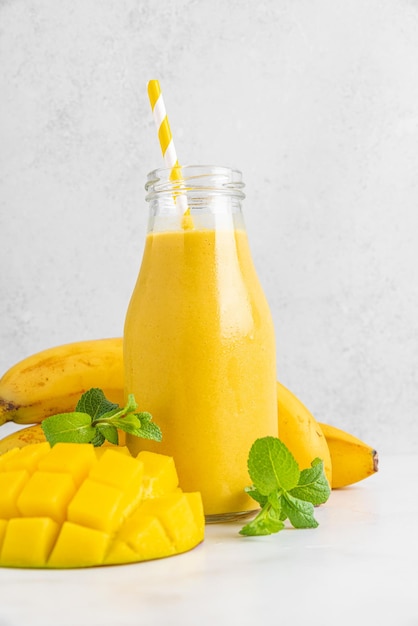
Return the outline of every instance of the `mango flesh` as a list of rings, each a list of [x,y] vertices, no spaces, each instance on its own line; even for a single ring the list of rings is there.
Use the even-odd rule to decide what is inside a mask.
[[[175,555],[194,548],[204,539],[204,515],[200,493],[184,493],[179,487],[174,460],[168,456],[142,451],[134,459],[124,447],[101,449],[88,444],[58,443],[52,448],[45,442],[13,449],[0,456],[0,566],[28,568],[75,568],[130,563]]]

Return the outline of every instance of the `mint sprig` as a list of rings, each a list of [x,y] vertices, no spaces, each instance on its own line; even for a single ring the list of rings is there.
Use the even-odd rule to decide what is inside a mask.
[[[147,412],[137,412],[137,404],[133,394],[129,394],[126,406],[122,407],[108,400],[101,389],[93,388],[83,394],[76,405],[74,412],[56,414],[43,420],[41,424],[44,433],[47,440],[52,446],[59,442],[84,443],[91,443],[96,447],[101,446],[106,440],[118,446],[118,429],[136,436],[161,442],[162,437],[161,430],[152,420],[152,416]]]
[[[241,535],[250,536],[269,535],[284,529],[286,518],[296,528],[317,528],[318,523],[314,516],[314,505],[325,503],[332,492],[324,473],[322,459],[317,458],[312,461],[310,468],[300,470],[297,462],[288,448],[280,439],[273,437],[264,437],[255,441],[250,450],[248,461],[248,469],[253,485],[244,490],[262,507],[257,516],[239,531]]]

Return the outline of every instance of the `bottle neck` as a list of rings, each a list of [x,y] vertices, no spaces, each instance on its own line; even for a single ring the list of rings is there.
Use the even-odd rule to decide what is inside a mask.
[[[242,202],[245,196],[242,190],[244,186],[240,172],[229,168],[213,166],[186,166],[166,169],[155,170],[148,175],[146,187],[150,211],[148,231],[161,231],[185,229],[244,229],[242,210]]]

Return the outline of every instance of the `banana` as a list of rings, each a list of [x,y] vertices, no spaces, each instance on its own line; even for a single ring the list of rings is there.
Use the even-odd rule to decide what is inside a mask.
[[[378,471],[378,453],[370,446],[354,436],[338,428],[324,423],[320,423],[321,428],[327,441],[331,457],[332,465],[332,480],[331,484],[333,489],[344,487],[360,481],[364,479]]]
[[[319,424],[310,412],[296,396],[279,381],[277,385],[278,407],[278,421],[279,437],[292,453],[301,468],[308,468],[314,458],[318,457],[323,460],[325,474],[330,485],[332,485],[333,467],[329,449],[325,437]]]
[[[93,387],[100,387],[108,399],[119,404],[123,404],[122,338],[101,339],[76,342],[54,347],[37,353],[22,360],[10,368],[0,380],[0,425],[9,420],[19,424],[28,424],[40,422],[46,417],[58,413],[72,411],[82,393]]]
[[[41,424],[36,424],[11,433],[7,436],[0,440],[0,455],[14,448],[21,448],[31,444],[35,444],[45,442],[46,440]]]

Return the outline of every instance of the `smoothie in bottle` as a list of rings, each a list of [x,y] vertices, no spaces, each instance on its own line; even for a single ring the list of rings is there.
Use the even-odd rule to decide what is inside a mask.
[[[243,490],[251,484],[247,469],[248,452],[255,439],[268,435],[277,436],[276,370],[274,329],[269,308],[254,268],[241,209],[243,197],[241,175],[238,171],[218,167],[193,166],[181,168],[182,188],[173,182],[169,170],[156,170],[149,175],[147,184],[150,218],[141,267],[126,316],[124,335],[125,393],[134,393],[140,410],[149,411],[162,430],[163,438],[161,444],[128,436],[128,445],[133,453],[146,449],[174,457],[182,489],[186,491],[201,491],[207,521],[231,519],[254,509],[256,504]],[[187,196],[188,216],[182,219],[178,211],[178,193]]]

